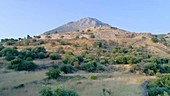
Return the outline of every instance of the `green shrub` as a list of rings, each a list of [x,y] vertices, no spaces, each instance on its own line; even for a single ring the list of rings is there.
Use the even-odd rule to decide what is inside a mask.
[[[169,96],[170,94],[170,74],[165,74],[167,75],[158,75],[155,77],[157,78],[149,82],[148,86],[147,84],[148,94],[150,96],[156,96],[160,95],[161,96],[166,96],[164,94],[169,94],[167,96]]]
[[[115,59],[114,58],[110,58],[108,61],[109,64],[111,65],[115,64]]]
[[[56,78],[60,77],[60,71],[57,69],[51,68],[53,69],[51,69],[45,74],[47,75],[49,79],[58,79]]]
[[[74,55],[70,55],[73,53],[68,53],[67,55],[66,53],[64,57],[63,55],[62,62],[65,64],[69,64],[74,65],[74,62],[78,62],[78,57],[77,59]]]
[[[91,72],[95,71],[97,66],[94,65],[96,64],[84,63],[86,64],[81,64],[80,67],[81,69],[86,71]]]
[[[40,93],[39,91],[40,96],[54,96],[52,91],[51,88],[47,87],[43,87],[45,88],[41,89]]]
[[[62,88],[57,88],[54,92],[54,96],[79,96],[75,91]]]
[[[46,53],[46,49],[43,47],[35,47],[34,49],[33,47],[33,52],[37,53],[36,54],[41,52]]]
[[[101,41],[97,41],[93,43],[93,46],[97,48],[101,48],[102,46],[102,42]]]
[[[74,72],[73,71],[73,67],[72,66],[67,64],[64,64],[60,66],[60,70],[64,72],[65,74],[70,73]]]
[[[43,52],[41,52],[37,54],[39,59],[44,59],[46,56],[47,55]]]
[[[105,69],[106,68],[102,65],[98,65],[96,68],[96,70],[100,71],[104,71]]]
[[[13,60],[12,60],[10,65],[7,67],[10,69],[14,69],[18,71],[23,71],[23,70],[27,71],[36,70],[34,69],[38,66],[36,64],[31,61],[22,60],[22,59],[17,58]]]
[[[143,72],[147,75],[154,75],[158,72],[160,71],[160,65],[159,65],[155,63],[148,63],[144,64]]]
[[[89,78],[92,80],[97,80],[99,78],[95,75],[93,75]]]
[[[157,37],[153,37],[152,39],[151,37],[151,41],[155,43],[159,42],[158,41],[158,38]]]
[[[95,38],[95,36],[96,35],[92,34],[91,33],[90,38]]]
[[[0,51],[5,48],[4,46],[0,44]]]
[[[13,48],[9,47],[11,48],[6,48],[2,49],[2,55],[5,56],[10,55],[17,56],[19,52],[17,50],[14,46]]]
[[[53,91],[52,90],[52,89],[48,87],[44,87],[44,88],[40,90],[39,94],[41,95],[39,96],[79,96],[75,91],[62,88],[63,87],[59,87]]]
[[[127,60],[126,57],[122,56],[117,56],[115,59],[117,64],[127,64]]]
[[[169,64],[165,64],[163,65],[162,66],[162,70],[160,70],[162,74],[163,73],[170,73],[170,65]]]
[[[102,59],[100,60],[100,64],[106,64],[108,62],[106,60]]]
[[[136,59],[138,58],[131,57],[127,59],[127,63],[130,64],[136,64],[140,61]]]
[[[9,55],[5,56],[5,59],[8,61],[14,60],[15,58],[16,57],[12,55]]]
[[[61,58],[61,56],[55,53],[51,53],[53,54],[49,54],[51,55],[49,56],[51,60],[57,60]]]
[[[26,60],[28,61],[32,61],[34,60],[30,57],[27,57]]]

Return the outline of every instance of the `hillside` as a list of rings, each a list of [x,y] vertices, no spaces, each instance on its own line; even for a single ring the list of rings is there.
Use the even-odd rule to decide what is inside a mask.
[[[41,35],[32,37],[28,35],[26,38],[12,39],[2,39],[0,43],[0,81],[2,81],[0,88],[0,93],[4,96],[13,96],[15,93],[15,96],[36,96],[45,92],[49,94],[57,94],[53,96],[58,96],[57,91],[53,92],[54,90],[65,91],[64,93],[70,92],[76,94],[72,96],[113,96],[111,95],[120,96],[148,96],[156,96],[162,94],[170,94],[169,89],[169,75],[166,76],[165,74],[170,73],[170,52],[169,45],[168,41],[170,37],[169,34],[165,35],[154,35],[150,33],[138,33],[132,32],[117,28],[101,22],[96,19],[89,18],[85,18],[75,22],[69,23],[65,25],[67,27],[61,27],[62,31],[53,31],[45,33]],[[162,89],[162,83],[158,83],[163,81],[162,77],[166,79],[165,83]],[[61,84],[64,89],[55,89],[56,87],[60,86]],[[46,85],[45,89],[41,88]],[[162,75],[156,75],[158,74],[164,74]],[[156,81],[150,81],[154,79]],[[60,96],[64,96],[66,95],[58,95]],[[68,90],[73,89],[75,90]]]
[[[116,28],[104,26],[99,26],[101,27],[94,26],[96,27],[92,27],[81,30],[79,32],[73,31],[75,32],[71,32],[60,34],[51,34],[47,36],[48,35],[41,35],[41,40],[45,40],[52,41],[58,39],[63,39],[68,41],[69,42],[80,42],[82,41],[92,45],[92,41],[101,40],[111,41],[117,43],[121,45],[128,46],[126,47],[131,46],[137,48],[142,48],[148,51],[149,53],[165,57],[170,57],[170,51],[169,47],[164,44],[160,42],[156,43],[152,42],[151,39],[155,36],[149,33],[138,33],[130,32]],[[55,49],[55,45],[53,48],[45,45],[47,49],[52,50],[50,49]],[[94,36],[94,38],[91,38],[91,36]],[[51,38],[46,38],[49,36]],[[87,39],[82,39],[82,38],[86,38]]]
[[[41,35],[41,39],[46,40],[46,39],[50,40],[59,39],[64,39],[68,40],[69,39],[73,39],[77,37],[79,37],[79,39],[78,40],[72,40],[76,42],[82,41],[80,38],[86,38],[88,39],[83,41],[85,41],[94,40],[102,40],[111,41],[116,43],[121,44],[128,46],[137,47],[141,47],[143,48],[152,54],[159,55],[165,57],[170,57],[170,50],[168,46],[169,45],[169,35],[158,36],[158,38],[160,42],[156,43],[152,42],[151,39],[156,36],[149,33],[137,33],[131,32],[114,27],[112,27],[108,24],[102,22],[94,18],[86,17],[88,18],[83,18],[77,21],[71,22],[70,22],[59,27],[44,33]],[[94,35],[95,38],[90,38],[91,35]],[[46,47],[46,48],[50,49],[54,49],[52,48]],[[50,38],[45,38],[48,37],[49,34]],[[165,41],[162,41],[163,40]]]

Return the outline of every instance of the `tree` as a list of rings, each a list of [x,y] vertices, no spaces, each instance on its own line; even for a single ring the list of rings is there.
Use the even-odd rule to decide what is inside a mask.
[[[31,39],[33,38],[29,35],[27,35],[27,39]]]

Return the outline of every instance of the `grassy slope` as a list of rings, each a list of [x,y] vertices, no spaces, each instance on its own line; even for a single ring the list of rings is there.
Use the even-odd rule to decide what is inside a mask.
[[[119,73],[121,72],[113,73],[103,73],[99,74],[95,73],[80,73],[65,75],[63,76],[71,78],[69,79],[62,79],[58,81],[54,80],[46,81],[42,80],[46,78],[45,73],[46,71],[26,72],[14,72],[12,71],[8,73],[2,73],[1,71],[0,80],[0,94],[3,96],[38,96],[38,93],[44,84],[47,84],[47,86],[50,86],[54,88],[58,85],[61,86],[61,85],[69,89],[73,89],[77,91],[80,95],[81,96],[102,96],[102,89],[105,88],[109,90],[111,90],[113,96],[142,96],[144,92],[144,88],[141,85],[148,77],[131,74]],[[97,80],[90,80],[90,76],[92,75],[96,75],[100,78]],[[22,88],[14,89],[14,86],[20,85],[18,84],[25,84],[25,87]],[[87,78],[85,79],[83,79],[79,77],[82,76]]]

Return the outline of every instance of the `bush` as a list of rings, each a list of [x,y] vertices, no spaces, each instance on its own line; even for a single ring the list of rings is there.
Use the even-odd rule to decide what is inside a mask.
[[[12,61],[11,60],[15,59],[15,56],[11,55],[7,55],[6,57],[5,55],[5,59],[8,61]]]
[[[37,53],[36,54],[41,52],[46,53],[46,49],[43,47],[35,47],[34,49],[33,47],[33,52]]]
[[[106,60],[102,59],[100,60],[100,64],[106,64],[108,62]]]
[[[41,53],[38,53],[38,58],[40,59],[44,59],[46,56],[47,55],[43,52],[39,52]]]
[[[17,58],[13,60],[12,60],[10,65],[7,67],[10,69],[14,69],[18,71],[24,71],[22,70],[29,71],[35,70],[36,66],[37,68],[36,64],[31,61],[22,60],[22,59]]]
[[[127,60],[126,57],[122,56],[117,56],[115,59],[117,64],[127,64]]]
[[[4,46],[0,44],[0,51],[5,48]]]
[[[60,70],[64,72],[65,74],[70,73],[74,72],[73,71],[73,67],[72,66],[67,64],[63,64],[62,66],[61,64]]]
[[[93,75],[89,78],[92,80],[97,80],[99,78],[95,75]]]
[[[17,50],[14,46],[13,48],[6,48],[2,49],[1,53],[2,52],[1,54],[4,56],[10,55],[17,56],[19,52]]]
[[[158,42],[158,38],[157,37],[153,37],[152,39],[151,37],[151,41],[154,43],[157,43]]]
[[[165,64],[163,65],[162,66],[162,70],[160,70],[162,74],[163,73],[170,73],[170,65],[169,64]]]
[[[97,48],[101,48],[102,46],[102,42],[101,41],[97,41],[93,43],[93,46]]]
[[[109,64],[111,65],[115,64],[115,59],[114,58],[110,58],[108,61]]]
[[[60,71],[57,69],[53,69],[55,68],[51,69],[45,74],[47,75],[49,79],[58,79],[56,78],[60,77]]]
[[[96,35],[92,34],[91,33],[90,38],[95,38],[95,36]]]
[[[41,89],[40,93],[39,91],[40,95],[41,96],[54,96],[52,91],[51,88],[47,87],[43,87],[45,88]]]
[[[96,70],[100,71],[104,71],[105,69],[103,65],[98,65],[96,68]]]
[[[78,57],[77,59],[74,55],[70,55],[73,53],[69,53],[67,54],[62,58],[62,62],[65,64],[69,64],[74,65],[74,62],[78,62]]]
[[[127,63],[130,64],[136,64],[140,61],[136,59],[138,58],[130,57],[127,59]]]
[[[75,91],[71,90],[67,90],[63,88],[57,88],[54,92],[54,96],[79,96]]]
[[[26,60],[28,61],[32,61],[34,60],[30,57],[27,57]]]
[[[144,65],[143,72],[147,75],[153,75],[160,71],[160,65],[159,65],[155,63],[147,63]]]
[[[51,54],[49,55],[51,56],[49,56],[51,60],[57,60],[61,58],[61,56],[57,54],[53,53]]]
[[[59,87],[53,91],[52,90],[52,89],[48,87],[45,87],[39,92],[40,96],[79,96],[75,91],[66,89]]]
[[[165,95],[169,96],[170,94],[170,74],[165,74],[167,75],[158,75],[155,77],[157,78],[149,82],[149,84],[147,86],[149,96],[159,96],[157,95],[163,96],[167,96]]]
[[[95,71],[97,66],[96,66],[93,64],[88,63],[80,65],[80,67],[81,69],[86,71],[91,72]]]

